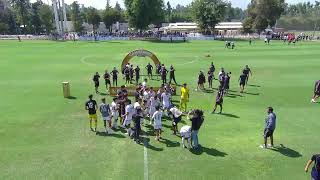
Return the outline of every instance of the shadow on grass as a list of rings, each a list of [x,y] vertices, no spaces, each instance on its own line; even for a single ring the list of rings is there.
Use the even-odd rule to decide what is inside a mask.
[[[168,139],[163,138],[159,141],[162,143],[166,144],[166,147],[179,147],[180,145],[180,143],[176,141],[174,142],[175,141],[171,141]]]
[[[150,138],[146,137],[141,137],[141,139],[143,143],[144,144],[139,144],[142,145],[148,149],[156,151],[163,151],[163,148],[159,148],[154,146],[149,143],[150,142]]]
[[[68,97],[67,98],[67,99],[72,100],[76,100],[77,98],[78,97],[70,96]]]
[[[270,150],[278,152],[283,155],[289,157],[293,158],[297,158],[302,156],[303,155],[298,152],[294,150],[284,146],[283,144],[280,144],[280,147],[275,147],[274,149],[270,149]]]
[[[98,93],[103,96],[109,95],[106,93]]]
[[[224,157],[228,155],[227,153],[220,151],[216,149],[203,147],[200,147],[200,148],[196,150],[194,149],[190,149],[189,151],[193,154],[197,155],[201,155],[201,154],[205,153],[211,156],[222,157]]]
[[[251,95],[259,96],[261,94],[259,93],[253,93],[247,92],[243,92],[244,94]]]
[[[262,87],[258,85],[247,84],[247,86],[254,87]]]
[[[220,115],[233,118],[241,118],[238,116],[233,114],[227,113],[222,113],[217,115]]]
[[[96,135],[101,136],[105,136],[119,138],[125,138],[125,136],[121,134],[114,134],[116,133],[112,134],[108,134],[105,132],[98,132],[97,130]]]

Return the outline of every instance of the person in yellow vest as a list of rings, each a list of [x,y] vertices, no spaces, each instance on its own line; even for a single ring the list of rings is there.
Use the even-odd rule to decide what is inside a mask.
[[[187,104],[189,101],[189,88],[188,90],[187,85],[188,84],[184,83],[182,88],[181,89],[181,95],[180,106],[180,110],[184,112],[187,112]]]

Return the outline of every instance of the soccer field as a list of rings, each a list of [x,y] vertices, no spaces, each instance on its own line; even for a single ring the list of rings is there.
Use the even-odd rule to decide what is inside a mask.
[[[319,79],[320,42],[299,43],[295,46],[289,46],[273,41],[270,46],[258,41],[249,46],[248,42],[236,42],[236,50],[225,49],[223,41],[194,41],[187,43],[168,43],[137,41],[99,42],[62,42],[40,41],[0,41],[0,87],[1,91],[0,114],[0,179],[88,179],[161,180],[165,179],[176,180],[196,179],[211,180],[299,180],[310,179],[310,174],[304,172],[305,163],[316,153],[320,153],[319,138],[319,104],[310,103],[315,81]],[[145,48],[156,54],[162,63],[175,65],[177,83],[188,83],[191,90],[189,108],[199,108],[205,111],[205,121],[199,133],[199,141],[203,148],[199,152],[182,149],[180,137],[171,135],[171,121],[164,120],[163,142],[156,142],[149,126],[145,127],[148,135],[146,139],[148,145],[138,145],[119,131],[113,136],[100,136],[90,131],[84,104],[89,94],[94,93],[92,77],[97,70],[101,75],[107,67],[108,71],[115,66],[119,68],[124,57],[132,50]],[[216,65],[217,71],[222,67],[232,72],[231,85],[232,94],[224,99],[224,115],[210,114],[215,100],[216,91],[195,92],[197,75],[200,70],[207,70],[212,61]],[[277,128],[275,132],[275,149],[260,149],[267,106],[273,106],[277,115]],[[244,65],[249,65],[254,74],[243,94],[239,94],[238,79]],[[71,85],[71,94],[75,99],[63,99],[62,81],[69,81]],[[143,66],[152,60],[136,57],[131,62]],[[103,131],[103,124],[100,117],[98,123],[98,130]],[[185,117],[179,127],[190,123]],[[94,95],[99,104],[102,95]],[[151,85],[159,85],[160,81],[151,81]],[[174,101],[179,102],[179,96],[174,96]],[[101,91],[104,83],[101,79]],[[217,87],[218,82],[214,81],[214,86]],[[121,78],[121,84],[125,83]]]

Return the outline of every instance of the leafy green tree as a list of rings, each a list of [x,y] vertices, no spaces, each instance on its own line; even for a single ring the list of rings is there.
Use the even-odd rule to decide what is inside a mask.
[[[42,24],[41,19],[39,13],[41,7],[43,3],[39,0],[31,4],[31,20],[32,28],[34,32],[34,34],[39,34],[43,31],[42,26]]]
[[[166,15],[167,17],[166,18],[168,22],[170,21],[172,14],[172,8],[170,3],[168,0],[166,10]]]
[[[125,0],[125,4],[127,11],[128,18],[130,26],[135,28],[139,30],[144,30],[148,28],[148,25],[153,24],[157,25],[164,21],[165,17],[164,16],[164,4],[163,0]]]
[[[54,15],[53,17],[53,12],[50,7],[49,5],[44,4],[43,3],[39,9],[39,16],[43,26],[44,30],[47,34],[51,33],[51,32],[54,28],[53,21]]]
[[[88,7],[87,15],[88,23],[93,25],[93,31],[96,32],[96,31],[99,27],[101,19],[101,18],[98,11],[96,11],[98,10],[92,7],[90,7],[89,9]]]
[[[212,32],[217,24],[223,20],[225,15],[226,6],[227,4],[222,0],[196,0],[192,2],[193,16],[194,18],[198,24],[200,29],[205,32]]]
[[[189,22],[193,20],[192,17],[192,10],[190,5],[186,6],[183,6],[178,4],[175,8],[172,9],[172,14],[170,20],[168,21],[172,23],[179,22]]]
[[[28,23],[29,15],[30,5],[30,1],[28,0],[11,0],[11,3],[13,7],[18,14],[17,13],[18,21],[24,28],[23,29],[25,33],[27,33],[26,28],[26,27],[29,22]]]
[[[256,31],[260,33],[262,31],[269,26],[274,26],[276,22],[284,11],[285,9],[285,1],[283,0],[252,0],[248,7],[247,12],[247,16],[245,20],[244,18],[244,26],[247,28],[244,28],[245,32]],[[248,28],[251,27],[251,29]]]
[[[121,20],[121,16],[120,12],[119,12],[113,8],[109,8],[104,11],[103,17],[103,21],[107,29],[109,29],[110,33],[112,30],[112,25],[117,22]]]
[[[80,7],[78,3],[77,2],[73,2],[71,5],[71,20],[72,20],[75,32],[82,32],[83,30],[83,25],[82,27],[83,22],[83,18],[81,13],[80,11]]]

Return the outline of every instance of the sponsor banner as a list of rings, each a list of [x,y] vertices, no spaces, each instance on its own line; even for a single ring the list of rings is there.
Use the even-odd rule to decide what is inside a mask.
[[[110,86],[109,91],[110,96],[117,96],[117,92],[122,88],[120,87],[111,87]],[[128,96],[134,96],[136,91],[136,87],[126,87],[127,93],[128,91]],[[173,91],[173,95],[176,95],[176,86],[171,86],[171,88]],[[161,87],[153,87],[154,91],[157,92],[160,88]]]

